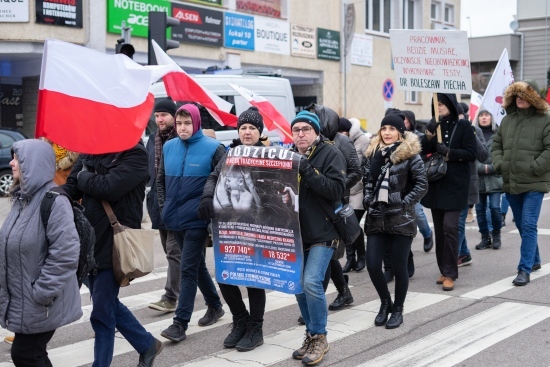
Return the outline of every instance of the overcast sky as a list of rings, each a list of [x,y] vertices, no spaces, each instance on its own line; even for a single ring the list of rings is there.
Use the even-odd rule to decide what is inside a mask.
[[[461,0],[461,29],[467,31],[469,37],[477,37],[493,35],[513,33],[509,26],[510,22],[514,20],[513,16],[517,13],[517,0]]]

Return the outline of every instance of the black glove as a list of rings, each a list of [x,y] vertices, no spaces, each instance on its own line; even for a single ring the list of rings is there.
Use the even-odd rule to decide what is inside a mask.
[[[202,199],[201,199],[200,203],[198,207],[198,218],[201,219],[206,220],[214,217],[214,215],[213,198],[210,198],[206,197]]]
[[[310,164],[308,159],[303,155],[302,154],[300,161],[299,172],[301,175],[305,175],[311,168],[311,164]]]
[[[437,143],[436,148],[436,152],[443,156],[445,156],[449,153],[450,149],[443,143]]]
[[[439,124],[439,122],[435,122],[433,118],[427,125],[426,124],[425,130],[429,131],[432,135],[435,135],[437,127]]]

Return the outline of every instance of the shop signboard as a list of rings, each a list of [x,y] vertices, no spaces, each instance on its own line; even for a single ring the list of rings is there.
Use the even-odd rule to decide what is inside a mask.
[[[255,40],[254,33],[254,17],[234,13],[224,12],[224,47],[248,50],[254,50],[254,44]]]
[[[172,16],[180,21],[180,25],[172,28],[172,39],[184,42],[220,47],[223,47],[223,12],[214,10],[196,7],[182,4],[172,3]]]
[[[59,0],[35,0],[36,16],[36,23],[45,24],[64,26],[79,28],[83,28],[83,0],[68,0],[61,3]]]
[[[22,85],[0,84],[0,119],[2,127],[19,127],[23,125],[22,91]]]
[[[298,25],[299,24],[291,24],[291,56],[297,56],[311,58],[315,58],[316,54],[316,50],[315,29],[314,27]]]
[[[188,1],[206,5],[217,6],[222,6],[222,0],[188,0]]]
[[[288,55],[290,54],[290,31],[288,22],[264,17],[255,17],[254,23],[255,27],[255,50],[258,51]]]
[[[148,37],[148,12],[153,11],[166,12],[168,16],[171,16],[171,11],[170,2],[163,0],[107,0],[107,31],[110,33],[121,34],[121,22],[125,21],[127,26],[132,27],[132,36],[139,37]]]
[[[29,22],[29,0],[18,0],[16,1],[0,1],[0,22]]]
[[[323,59],[335,61],[339,61],[341,52],[340,49],[340,32],[332,30],[317,28],[317,56],[319,59]]]
[[[272,17],[281,18],[281,0],[236,0],[236,10],[238,11],[255,14]]]

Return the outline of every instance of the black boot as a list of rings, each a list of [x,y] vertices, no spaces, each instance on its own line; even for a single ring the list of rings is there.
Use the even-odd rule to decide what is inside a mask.
[[[328,308],[330,310],[338,310],[342,309],[345,305],[349,305],[353,303],[354,301],[353,297],[350,291],[348,286],[346,285],[344,288],[338,295],[334,302],[331,303]]]
[[[355,271],[359,272],[363,270],[365,267],[366,266],[366,262],[365,255],[361,255],[363,256],[358,256],[358,259],[356,264]]]
[[[393,311],[390,318],[386,324],[386,326],[385,324],[386,329],[391,329],[398,328],[403,322],[403,314],[402,316],[403,311],[403,307],[395,306],[394,305],[393,310]]]
[[[425,252],[430,252],[433,247],[433,230],[429,237],[425,238],[424,239],[423,247]]]
[[[388,315],[393,311],[393,305],[391,299],[384,299],[381,304],[379,312],[376,317],[374,322],[375,326],[380,326],[385,325],[388,319]]]
[[[478,250],[487,249],[492,247],[491,238],[489,232],[483,232],[482,234],[482,238],[481,242],[477,245],[474,247]]]
[[[247,321],[249,320],[249,316],[247,315],[237,319],[233,318],[232,329],[229,335],[225,338],[224,343],[225,348],[234,348],[237,344],[242,338],[245,334],[247,325]]]
[[[356,259],[355,254],[351,255],[348,255],[347,258],[346,264],[342,267],[342,271],[343,273],[347,273],[354,269],[355,269],[357,262],[356,264]],[[347,247],[346,250],[347,252]]]
[[[493,230],[492,233],[492,245],[493,249],[497,250],[498,249],[501,247],[501,235],[500,230]]]
[[[263,344],[264,343],[263,334],[263,322],[255,322],[249,319],[246,326],[246,332],[236,345],[236,349],[239,351],[250,351]]]

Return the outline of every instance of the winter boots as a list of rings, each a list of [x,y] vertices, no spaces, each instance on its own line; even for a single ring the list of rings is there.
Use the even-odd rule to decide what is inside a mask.
[[[347,284],[349,279],[348,275],[344,275],[344,277],[346,284],[343,289],[340,289],[337,297],[334,302],[333,302],[329,305],[328,309],[332,311],[334,310],[338,310],[342,309],[345,305],[349,305],[353,303],[354,301],[353,297],[349,288]]]
[[[500,230],[496,231],[497,230],[493,230],[492,233],[492,248],[496,250],[500,248],[501,246],[501,234]]]
[[[489,232],[482,232],[482,238],[481,242],[477,245],[474,247],[478,250],[481,250],[490,248],[492,247],[492,243],[491,238]],[[500,238],[500,231],[499,233],[499,240]]]

